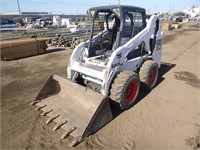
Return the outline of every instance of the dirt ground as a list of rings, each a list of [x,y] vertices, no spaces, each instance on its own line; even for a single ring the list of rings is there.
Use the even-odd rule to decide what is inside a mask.
[[[158,150],[185,150],[200,149],[200,23],[195,22],[183,23],[183,28],[167,31],[165,31],[163,48],[162,65],[160,69],[160,74],[157,86],[150,92],[140,91],[139,102],[133,107],[126,111],[117,113],[114,120],[83,142],[71,149],[105,149]],[[39,112],[35,111],[34,107],[30,105],[45,80],[52,74],[57,74],[66,78],[66,67],[72,50],[57,49],[55,50],[49,50],[47,54],[5,62],[1,62],[1,149],[69,149],[68,145],[70,137],[63,140],[59,139],[63,132],[60,130],[53,132],[52,129],[55,123],[45,124],[46,118],[41,116]]]

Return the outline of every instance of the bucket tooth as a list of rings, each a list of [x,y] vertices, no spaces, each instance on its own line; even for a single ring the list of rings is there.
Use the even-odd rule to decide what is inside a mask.
[[[35,101],[31,102],[32,107],[33,106],[38,103],[42,101],[39,100],[37,101]]]
[[[69,145],[69,147],[73,147],[77,145],[80,141],[80,136],[79,136],[74,139],[73,140]]]
[[[63,125],[67,123],[67,121],[62,121],[64,122],[57,123],[52,130],[55,131],[61,127]]]
[[[49,124],[51,122],[55,119],[59,117],[59,115],[56,115],[51,117],[44,123]]]
[[[61,139],[63,139],[69,136],[71,132],[72,133],[76,128],[77,127],[73,127],[71,128],[65,132],[63,134],[61,137]]]
[[[40,115],[43,116],[44,116],[53,111],[54,110],[50,109],[46,111],[42,111],[44,112]]]
[[[81,85],[65,79],[56,75],[51,75],[42,87],[34,100],[33,105],[44,115],[48,116],[48,120],[45,120],[47,125],[52,121],[56,123],[52,130],[54,131],[60,128],[64,130],[60,138],[65,138],[70,135],[74,139],[70,141],[70,147],[76,146],[79,143],[84,140],[90,135],[96,132],[108,123],[113,119],[113,113],[110,106],[110,102],[108,97],[105,97],[99,93],[92,90]]]
[[[38,111],[47,106],[48,105],[41,105],[43,106],[39,106],[35,109]]]

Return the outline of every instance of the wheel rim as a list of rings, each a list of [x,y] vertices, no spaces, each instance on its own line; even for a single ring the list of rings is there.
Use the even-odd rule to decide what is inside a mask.
[[[126,90],[125,97],[126,103],[131,104],[135,99],[137,97],[138,89],[139,88],[137,80],[135,80],[131,81],[131,82],[127,88]]]
[[[148,84],[148,85],[150,88],[153,87],[156,81],[158,71],[156,66],[154,66],[151,70],[149,75]]]

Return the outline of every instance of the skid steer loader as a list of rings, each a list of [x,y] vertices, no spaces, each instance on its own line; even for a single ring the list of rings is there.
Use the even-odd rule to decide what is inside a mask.
[[[60,138],[64,138],[70,135],[75,138],[74,139],[69,146],[73,146],[80,142],[90,135],[94,133],[113,119],[112,111],[111,110],[109,100],[113,101],[120,107],[125,110],[134,105],[140,90],[140,87],[150,90],[155,86],[158,76],[158,71],[161,63],[162,41],[163,33],[161,29],[162,24],[162,20],[159,14],[154,13],[146,23],[145,9],[131,6],[115,5],[111,6],[94,7],[89,10],[91,16],[92,24],[90,36],[88,40],[76,46],[69,60],[67,71],[67,80],[56,75],[51,75],[41,89],[36,98],[31,104],[37,106],[36,110],[41,110],[43,116],[49,116],[49,118],[46,122],[47,124],[53,121],[57,123],[53,130],[60,128],[66,130]]]

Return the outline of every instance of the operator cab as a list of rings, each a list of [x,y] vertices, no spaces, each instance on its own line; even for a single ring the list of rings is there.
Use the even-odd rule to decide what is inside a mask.
[[[145,10],[145,9],[137,7],[118,5],[112,5],[114,6],[97,7],[91,8],[89,11],[91,16],[92,26],[89,43],[88,44],[88,57],[92,57],[101,56],[100,58],[106,58],[110,56],[114,50],[123,45],[126,43],[138,33],[143,29],[146,27]]]

